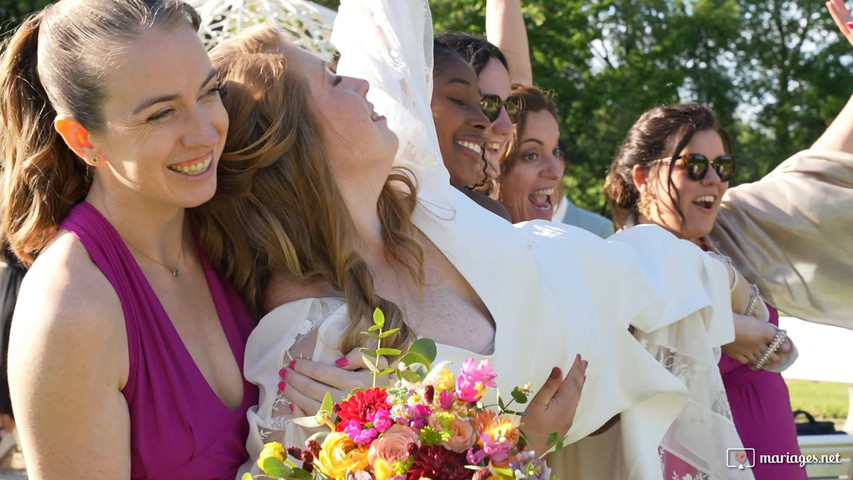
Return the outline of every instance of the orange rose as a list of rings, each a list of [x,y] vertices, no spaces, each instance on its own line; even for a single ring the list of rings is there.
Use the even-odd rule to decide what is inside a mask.
[[[455,417],[448,428],[451,431],[452,435],[446,442],[442,442],[442,444],[451,450],[460,453],[464,452],[473,445],[476,439],[473,425],[467,421]]]
[[[332,432],[326,437],[315,463],[320,470],[328,476],[337,480],[346,480],[346,471],[353,471],[364,470],[368,465],[367,450],[361,446],[352,441],[347,434],[339,432]]]
[[[376,440],[371,445],[368,454],[368,461],[372,466],[379,459],[383,460],[389,464],[395,463],[393,462],[406,460],[409,456],[408,449],[409,444],[414,443],[418,443],[418,434],[416,430],[410,427],[394,424],[387,430]]]

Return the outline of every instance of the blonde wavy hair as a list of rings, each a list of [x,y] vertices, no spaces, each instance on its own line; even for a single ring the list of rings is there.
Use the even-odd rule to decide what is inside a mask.
[[[222,271],[241,293],[256,317],[264,313],[266,286],[275,272],[295,281],[323,281],[344,294],[351,322],[340,348],[345,352],[363,343],[361,332],[372,326],[372,312],[378,306],[386,316],[386,329],[400,327],[400,332],[388,340],[398,347],[414,339],[399,307],[376,294],[372,274],[366,262],[353,248],[356,238],[354,225],[330,170],[310,103],[310,90],[300,75],[289,74],[287,60],[280,49],[283,39],[273,27],[256,26],[217,46],[211,53],[213,65],[218,70],[224,90],[223,102],[231,120],[224,153],[218,168],[218,190],[213,199],[191,212],[199,224],[203,246],[214,266]],[[419,287],[423,282],[423,248],[415,238],[411,218],[415,205],[415,185],[405,171],[391,171],[380,196],[377,208],[390,258],[405,266]]]

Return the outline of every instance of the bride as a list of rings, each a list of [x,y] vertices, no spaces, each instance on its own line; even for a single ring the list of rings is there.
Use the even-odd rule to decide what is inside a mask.
[[[291,422],[327,390],[344,391],[365,381],[362,375],[332,366],[354,369],[358,355],[345,355],[357,346],[374,307],[381,306],[392,325],[403,327],[396,344],[402,345],[417,337],[431,337],[439,344],[438,358],[457,363],[470,356],[491,358],[501,391],[529,382],[543,389],[524,424],[544,436],[552,430],[567,431],[568,444],[589,435],[617,414],[627,478],[660,478],[658,444],[685,404],[693,425],[703,424],[704,454],[698,461],[724,468],[725,446],[739,446],[716,368],[715,349],[733,338],[726,267],[654,225],[632,229],[607,242],[583,231],[535,222],[515,227],[479,207],[451,185],[440,157],[430,109],[432,36],[426,1],[344,1],[340,8],[335,38],[342,51],[341,71],[359,68],[372,82],[334,74],[321,60],[286,43],[272,29],[255,29],[219,46],[210,54],[227,91],[224,99],[231,121],[216,197],[195,212],[211,261],[224,271],[262,319],[246,345],[245,376],[260,387],[261,403],[250,411],[249,452],[256,457],[265,441],[298,444],[305,434]],[[685,383],[705,385],[706,398],[688,397]],[[661,364],[678,364],[679,378]],[[582,357],[589,362],[584,381]]]

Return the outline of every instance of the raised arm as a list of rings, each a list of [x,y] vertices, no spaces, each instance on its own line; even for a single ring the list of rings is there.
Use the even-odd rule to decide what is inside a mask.
[[[507,59],[511,82],[528,85],[533,85],[533,78],[527,34],[521,10],[521,0],[487,0],[486,17],[486,30],[487,40],[499,48]]]
[[[815,142],[811,148],[813,149],[839,151],[853,153],[853,96],[823,134]],[[844,4],[843,0],[828,0],[826,5],[841,34],[842,34],[853,47],[853,31],[847,26],[853,22],[853,17]]]

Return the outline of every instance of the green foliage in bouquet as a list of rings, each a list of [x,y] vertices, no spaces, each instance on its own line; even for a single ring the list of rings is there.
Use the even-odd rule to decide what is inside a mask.
[[[363,333],[376,341],[376,349],[364,348],[360,351],[373,376],[373,387],[355,391],[337,405],[327,393],[316,416],[293,419],[303,427],[327,426],[331,431],[313,435],[302,449],[293,445],[286,448],[277,442],[266,443],[257,463],[267,478],[302,480],[397,480],[440,479],[444,480],[487,479],[550,479],[550,469],[533,451],[523,451],[527,442],[519,427],[522,413],[511,409],[514,402],[525,404],[532,389],[530,385],[512,390],[512,400],[505,404],[497,395],[497,411],[482,404],[487,388],[496,388],[495,377],[488,360],[478,362],[471,357],[465,361],[458,376],[446,368],[447,361],[432,367],[437,355],[436,343],[428,339],[421,339],[413,343],[406,352],[382,346],[382,341],[398,329],[384,330],[385,320],[382,310],[376,309],[373,316],[374,325]],[[376,387],[377,377],[396,372],[398,381],[391,387]],[[398,357],[396,368],[379,368],[382,357]],[[552,433],[548,443],[554,445],[558,436]],[[252,480],[253,476],[247,472],[241,480]]]

